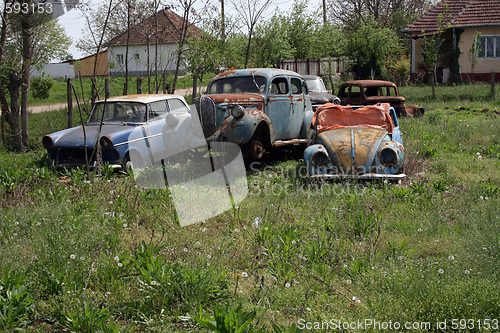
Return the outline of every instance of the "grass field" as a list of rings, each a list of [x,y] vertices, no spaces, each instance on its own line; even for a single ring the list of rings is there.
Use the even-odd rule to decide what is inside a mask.
[[[81,170],[58,173],[44,166],[45,154],[39,143],[44,134],[65,127],[64,111],[31,115],[31,140],[37,144],[30,152],[22,155],[0,150],[0,331],[22,328],[29,332],[209,332],[209,324],[216,319],[234,327],[219,332],[296,332],[303,323],[335,324],[334,320],[350,322],[372,318],[378,321],[415,322],[416,331],[451,331],[452,319],[475,320],[473,329],[470,321],[454,322],[463,331],[483,331],[488,318],[492,329],[500,316],[500,152],[500,100],[487,101],[488,86],[438,87],[438,100],[429,101],[430,87],[406,87],[401,90],[409,101],[423,103],[427,111],[422,119],[403,119],[401,125],[405,142],[407,179],[402,185],[339,183],[312,185],[295,177],[295,169],[302,161],[277,159],[248,176],[250,194],[238,208],[203,223],[183,228],[178,225],[169,192],[156,190],[142,191],[136,188],[132,177],[108,174],[88,180]],[[439,330],[435,322],[447,320],[448,329]],[[378,331],[377,326],[368,326],[366,331]]]
[[[29,100],[30,106],[44,105],[66,103],[67,101],[67,90],[66,81],[63,79],[55,79],[47,99],[35,99],[30,93]],[[80,83],[80,79],[73,79],[73,84],[80,99],[82,95],[82,89],[84,97],[90,100],[92,84],[90,78],[83,78]],[[121,96],[123,93],[123,89],[125,80],[124,77],[110,77],[110,90],[111,96]],[[192,89],[192,79],[190,75],[180,76],[177,85],[177,89]],[[137,78],[132,76],[129,80],[129,94],[133,94],[137,93]],[[100,97],[104,98],[104,78],[98,78],[96,82],[97,89]],[[143,92],[147,94],[147,77],[142,77],[142,82]],[[155,91],[155,78],[153,74],[150,83],[150,89],[152,93]],[[166,78],[168,83],[172,83],[173,78],[171,75]],[[161,88],[161,75],[159,78],[159,84]]]

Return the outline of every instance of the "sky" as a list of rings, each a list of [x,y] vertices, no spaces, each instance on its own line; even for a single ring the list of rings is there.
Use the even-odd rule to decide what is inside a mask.
[[[73,9],[58,17],[58,21],[63,27],[67,35],[71,38],[73,42],[68,52],[76,59],[85,56],[76,46],[77,41],[84,37],[82,30],[85,26],[85,20],[81,12],[77,9]],[[272,6],[267,10],[267,17],[276,9],[284,11],[288,11],[292,8],[293,0],[273,0]],[[309,3],[309,9],[312,10],[319,8],[321,0],[311,0]],[[230,15],[235,13],[231,5],[226,5],[226,10]],[[103,0],[90,0],[97,5],[104,2]],[[320,18],[322,14],[318,14]],[[215,0],[211,0],[214,1],[219,1]]]

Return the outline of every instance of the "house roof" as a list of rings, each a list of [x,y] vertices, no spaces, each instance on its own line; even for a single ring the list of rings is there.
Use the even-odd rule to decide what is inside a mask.
[[[494,26],[500,26],[500,0],[442,0],[431,8],[423,15],[404,29],[405,32],[413,33],[430,34],[438,31],[438,22],[441,15],[444,24],[450,27]]]
[[[129,45],[138,45],[151,44],[157,42],[160,44],[166,44],[177,43],[180,38],[183,22],[183,18],[178,15],[174,12],[166,8],[148,17],[136,25],[130,28]],[[126,31],[110,40],[106,45],[108,46],[127,45],[127,31]],[[188,37],[201,37],[202,31],[193,24],[188,22]],[[156,31],[158,31],[157,37],[156,35]],[[158,26],[156,27],[156,21]]]

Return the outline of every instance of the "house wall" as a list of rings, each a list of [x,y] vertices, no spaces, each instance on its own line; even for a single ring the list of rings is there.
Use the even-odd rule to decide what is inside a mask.
[[[31,71],[31,77],[44,76],[48,76],[54,78],[75,78],[75,73],[73,65],[69,63],[50,63],[45,65],[42,69],[39,70],[33,67]]]
[[[146,75],[148,71],[148,45],[130,45],[128,53],[128,65],[129,75]],[[175,70],[177,50],[177,44],[163,44],[158,46],[158,72],[172,72]],[[108,46],[108,55],[109,71],[110,75],[124,75],[125,71],[125,62],[126,46]],[[153,42],[149,47],[149,64],[150,72],[155,72],[155,46]],[[118,60],[120,54],[123,58],[123,62],[121,65]],[[185,67],[182,63],[180,67],[181,72],[185,72]]]
[[[495,35],[500,36],[500,26],[498,27],[481,27],[465,28],[463,32],[460,36],[459,47],[461,53],[459,57],[459,63],[462,80],[467,81],[489,81],[491,77],[491,72],[496,72],[496,80],[500,82],[500,58],[490,59],[478,58],[472,73],[471,66],[471,61],[469,55],[469,51],[472,46],[476,32],[479,32],[483,35]],[[421,73],[424,67],[423,62],[422,48],[423,40],[422,38],[416,38],[412,44],[414,48],[411,53],[412,57],[412,74]],[[445,73],[450,72],[445,69]]]
[[[77,60],[75,60],[73,64],[75,72],[75,76],[78,77],[80,76],[85,77],[93,76],[94,69],[95,55],[93,55]],[[98,54],[96,76],[106,76],[109,74],[108,69],[108,57],[107,52],[102,52]]]
[[[459,58],[460,70],[463,80],[468,81],[488,81],[491,76],[491,72],[497,72],[497,80],[500,79],[500,58],[490,59],[478,58],[476,64],[472,70],[471,65],[471,60],[469,56],[469,51],[473,44],[476,32],[480,32],[483,35],[495,35],[500,36],[500,26],[496,27],[482,27],[466,28],[462,34],[460,39],[459,46],[461,53]]]

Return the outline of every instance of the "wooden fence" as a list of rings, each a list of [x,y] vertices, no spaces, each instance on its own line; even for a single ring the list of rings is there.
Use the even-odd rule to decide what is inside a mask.
[[[320,59],[313,60],[307,59],[303,59],[285,60],[280,61],[280,68],[294,71],[302,75],[316,75],[321,76],[336,75],[340,75],[346,72],[347,68],[347,65],[345,60],[341,58],[324,58]]]

